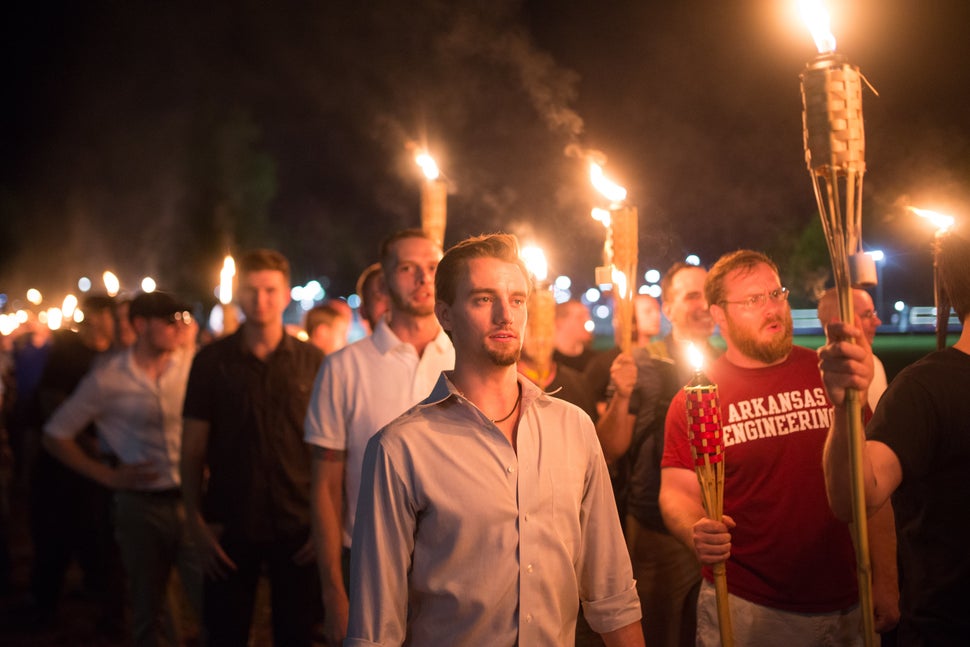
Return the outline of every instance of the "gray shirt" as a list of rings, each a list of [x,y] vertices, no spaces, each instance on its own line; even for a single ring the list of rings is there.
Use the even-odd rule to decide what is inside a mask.
[[[628,554],[621,532],[607,469],[591,420],[579,408],[542,393],[534,384],[519,376],[523,400],[516,451],[499,429],[478,409],[458,393],[445,372],[430,397],[394,421],[370,441],[366,450],[352,554],[350,620],[346,645],[514,645],[573,645],[580,599],[589,625],[601,634],[638,622],[641,614]]]

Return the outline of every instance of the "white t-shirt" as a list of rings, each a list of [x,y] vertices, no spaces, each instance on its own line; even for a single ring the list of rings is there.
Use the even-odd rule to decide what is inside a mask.
[[[427,397],[433,389],[442,371],[454,369],[454,348],[443,329],[426,347],[420,359],[413,345],[398,339],[383,319],[372,335],[327,356],[317,376],[304,427],[304,441],[310,444],[329,449],[346,451],[346,504],[344,512],[344,546],[350,547],[353,530],[364,450],[369,439],[387,424]]]

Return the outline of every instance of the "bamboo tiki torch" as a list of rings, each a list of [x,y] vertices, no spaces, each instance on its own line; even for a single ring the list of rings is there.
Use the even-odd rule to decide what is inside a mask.
[[[851,287],[868,287],[876,284],[875,264],[871,256],[862,253],[861,234],[862,179],[865,171],[862,99],[862,76],[858,68],[847,63],[845,57],[835,52],[835,40],[829,29],[827,12],[818,4],[803,3],[804,14],[819,50],[819,55],[807,65],[801,76],[805,157],[812,181],[831,261],[842,322],[854,323]],[[852,532],[856,555],[858,584],[863,637],[867,647],[875,644],[870,558],[862,463],[862,451],[865,443],[861,412],[867,394],[851,388],[846,394],[846,404],[843,415],[847,416],[853,510]]]
[[[605,248],[610,257],[607,262],[610,273],[609,281],[613,286],[616,314],[614,320],[619,328],[617,332],[617,343],[623,353],[632,349],[634,310],[638,257],[638,213],[637,208],[624,202],[627,193],[625,189],[606,178],[599,163],[591,162],[590,169],[590,178],[595,188],[610,201],[607,244]]]
[[[524,246],[519,254],[534,278],[535,286],[528,299],[527,308],[528,314],[526,332],[529,349],[529,366],[524,369],[526,375],[541,387],[545,386],[551,378],[554,348],[555,322],[555,309],[556,305],[554,294],[548,281],[548,265],[543,250],[536,246]]]
[[[691,343],[688,348],[688,357],[695,371],[690,382],[684,387],[686,407],[688,438],[695,470],[702,493],[702,502],[708,518],[717,521],[722,520],[725,462],[718,389],[703,373],[703,353]],[[715,589],[721,645],[725,647],[733,647],[733,638],[727,588],[726,565],[723,561],[712,566]]]
[[[447,184],[440,176],[439,168],[432,157],[426,151],[416,155],[415,160],[422,170],[425,176],[421,191],[421,216],[422,230],[443,247],[447,218]]]
[[[934,251],[933,278],[934,292],[934,304],[936,309],[937,321],[936,325],[937,331],[937,349],[942,350],[946,345],[947,325],[950,312],[950,305],[949,301],[942,292],[939,276],[939,270],[935,250]],[[928,220],[936,227],[935,237],[937,241],[948,232],[950,228],[954,225],[955,219],[951,216],[928,210],[910,206],[908,209],[917,215]],[[939,246],[934,245],[934,249]]]

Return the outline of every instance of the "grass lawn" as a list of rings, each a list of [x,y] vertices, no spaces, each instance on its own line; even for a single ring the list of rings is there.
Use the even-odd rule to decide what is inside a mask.
[[[873,350],[883,363],[887,374],[887,379],[891,380],[900,370],[936,349],[936,338],[934,333],[917,334],[877,334],[873,343]],[[824,344],[825,340],[824,336],[796,336],[793,341],[799,345],[814,349]],[[952,333],[947,339],[947,346],[952,345],[960,336]]]

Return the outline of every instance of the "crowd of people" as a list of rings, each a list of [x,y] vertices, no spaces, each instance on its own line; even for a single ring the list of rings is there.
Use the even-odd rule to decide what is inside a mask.
[[[875,626],[889,645],[956,645],[969,634],[960,506],[970,488],[961,476],[970,451],[963,378],[970,372],[970,244],[957,230],[940,238],[937,256],[942,304],[952,304],[965,327],[958,343],[907,368],[890,385],[870,346],[879,321],[867,292],[854,290],[856,321],[840,323],[834,291],[821,295],[818,312],[830,339],[818,352],[794,345],[788,295],[771,258],[749,249],[727,253],[708,269],[678,262],[663,275],[661,300],[638,294],[631,347],[594,350],[589,310],[582,302],[540,299],[512,235],[470,237],[446,251],[422,230],[404,230],[388,236],[356,285],[366,337],[346,345],[354,311],[337,299],[308,310],[300,338],[282,320],[290,299],[290,264],[278,251],[254,250],[240,258],[236,301],[244,316],[237,330],[203,344],[189,306],[167,292],[141,293],[122,305],[106,297],[88,296],[78,330],[53,332],[31,322],[5,343],[4,431],[14,470],[9,491],[28,499],[33,549],[28,608],[40,623],[56,623],[65,572],[75,559],[99,608],[99,626],[135,645],[181,645],[178,605],[195,613],[205,645],[245,645],[250,641],[257,585],[268,582],[274,645],[720,645],[721,638],[712,568],[725,563],[732,631],[736,645],[863,645],[852,538],[845,413],[848,388],[868,394],[865,475]],[[719,387],[725,462],[724,515],[715,521],[705,510],[689,444],[683,388],[695,370],[687,360],[690,345],[704,357],[705,373]]]

